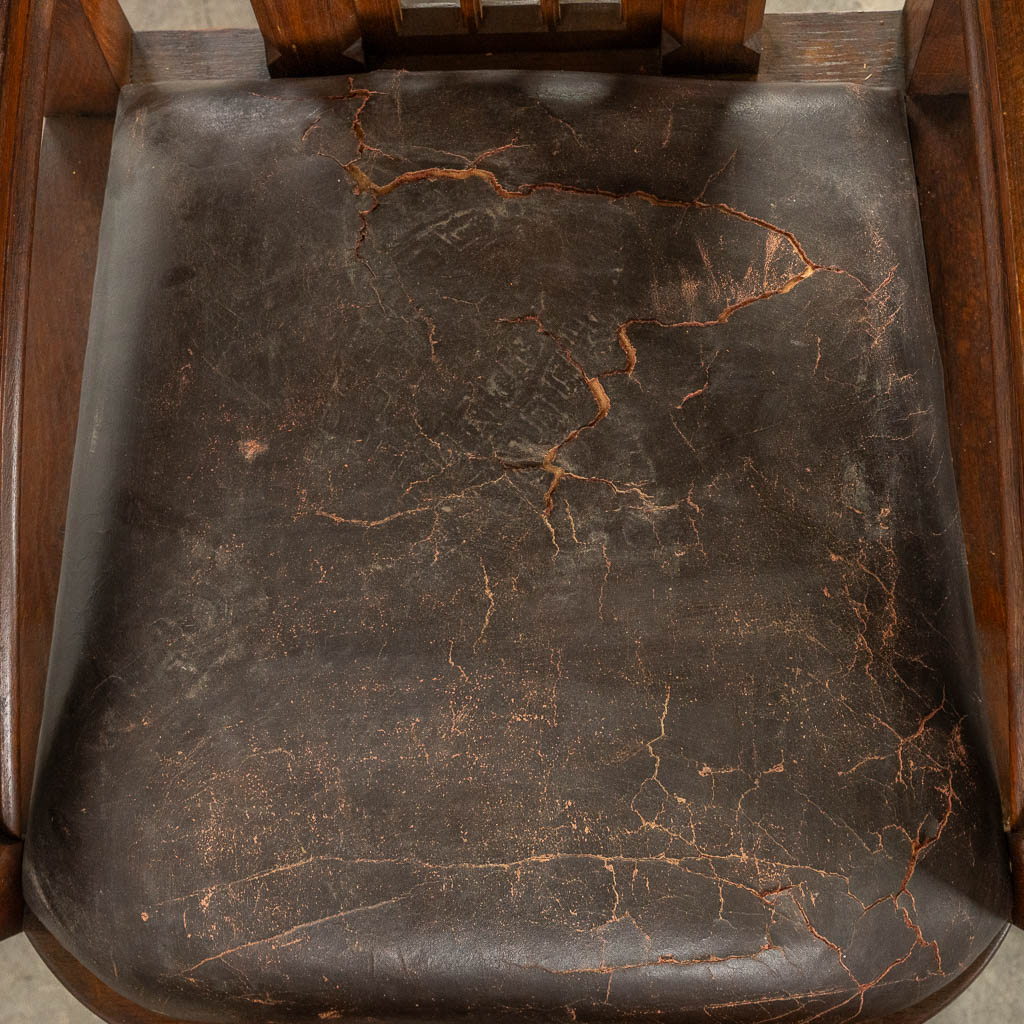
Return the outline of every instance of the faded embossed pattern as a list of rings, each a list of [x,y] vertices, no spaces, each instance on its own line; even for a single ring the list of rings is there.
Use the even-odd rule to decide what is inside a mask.
[[[583,75],[379,75],[358,80],[128,91],[114,150],[28,877],[32,905],[70,948],[109,983],[155,1009],[217,1021],[353,1018],[841,1022],[911,1005],[957,976],[995,936],[1008,905],[1007,869],[978,712],[972,628],[902,109],[886,91],[667,82]]]

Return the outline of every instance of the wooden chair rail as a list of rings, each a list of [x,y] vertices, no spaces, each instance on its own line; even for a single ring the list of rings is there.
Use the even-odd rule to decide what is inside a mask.
[[[58,364],[84,342],[85,320],[69,332],[44,333],[30,315],[32,289],[37,288],[37,309],[45,305],[38,294],[39,268],[63,246],[68,269],[83,256],[52,236],[46,256],[33,264],[33,250],[41,225],[75,211],[55,208],[63,193],[38,188],[39,155],[44,116],[72,108],[83,114],[111,116],[130,69],[130,31],[115,0],[0,0],[0,311],[0,938],[21,927],[19,836],[24,830],[41,708],[58,567],[64,503],[77,394],[51,390],[63,379],[39,375],[38,368],[56,359]],[[37,217],[37,195],[45,196],[46,216]],[[47,400],[62,407],[54,417],[42,402]],[[87,251],[84,269],[76,273],[92,275]]]
[[[1024,926],[1024,433],[1024,348],[1021,286],[1024,281],[1024,109],[1024,13],[1016,3],[1005,0],[965,0],[965,42],[970,66],[977,71],[971,80],[971,102],[982,191],[982,213],[989,298],[997,427],[996,441],[1002,508],[1006,611],[1009,785],[1006,797],[1008,827],[1015,870],[1017,923]]]
[[[21,926],[21,898],[17,885],[20,849],[14,838],[19,834],[21,785],[19,750],[18,623],[18,488],[21,404],[26,307],[22,297],[27,295],[38,148],[34,143],[42,120],[44,98],[41,83],[34,82],[29,70],[47,55],[51,11],[48,4],[21,0],[4,0],[0,5],[0,25],[3,33],[0,54],[0,286],[0,530],[0,859],[0,938]]]
[[[54,0],[5,0],[0,7],[3,30],[0,66],[0,297],[0,436],[2,443],[0,450],[0,825],[7,836],[20,835],[22,780],[19,755],[18,617],[20,592],[18,584],[19,492],[21,404],[32,225],[35,201],[38,146],[45,102],[45,80],[32,71],[46,64]]]
[[[948,404],[986,694],[1017,891],[1015,922],[1024,926],[1024,441],[1022,437],[1024,386],[1020,284],[1024,270],[1024,112],[1024,13],[1010,0],[908,0],[906,39],[909,109],[933,299],[946,368]]]
[[[921,210],[933,296],[947,376],[948,405],[986,693],[1017,890],[1015,921],[1024,926],[1024,441],[1022,437],[1024,386],[1020,284],[1024,270],[1024,81],[1024,12],[1011,0],[909,0],[906,39],[910,123],[921,196]],[[962,103],[948,94],[967,91]]]
[[[761,35],[762,49],[758,81],[823,81],[859,83],[900,88],[904,82],[904,61],[900,38],[900,12],[888,11],[877,14],[765,15]],[[212,31],[149,31],[134,35],[130,80],[139,84],[164,80],[253,79],[269,77],[261,35],[257,30],[231,29]],[[450,68],[524,68],[557,66],[563,69],[659,72],[660,52],[654,48],[608,51],[475,53],[435,55],[407,54],[382,61],[383,67],[432,68],[441,63]]]

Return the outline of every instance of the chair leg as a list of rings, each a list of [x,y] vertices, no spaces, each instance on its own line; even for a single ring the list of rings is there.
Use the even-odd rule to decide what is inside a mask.
[[[22,842],[9,838],[0,838],[0,941],[22,931],[23,905],[21,881]]]

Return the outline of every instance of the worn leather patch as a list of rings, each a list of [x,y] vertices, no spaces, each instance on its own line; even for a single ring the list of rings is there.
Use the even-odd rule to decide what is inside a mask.
[[[196,1020],[852,1021],[908,1007],[954,979],[996,935],[1009,909],[1007,856],[981,721],[971,612],[902,101],[896,93],[862,88],[709,83],[576,74],[374,74],[355,79],[127,88],[117,124],[104,224],[26,883],[34,912],[103,981],[148,1007]]]

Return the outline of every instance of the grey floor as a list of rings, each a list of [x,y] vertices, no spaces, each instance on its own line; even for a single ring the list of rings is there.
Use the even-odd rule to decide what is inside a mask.
[[[0,944],[0,1024],[95,1024],[99,1019],[80,1006],[49,973],[23,935]],[[985,971],[971,988],[935,1019],[936,1024],[1017,1024],[1024,1021],[1024,931],[1013,929]],[[255,27],[249,0],[120,0],[132,25],[140,30],[188,28]],[[882,10],[902,7],[902,0],[767,0],[768,11]]]

